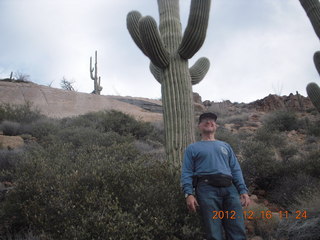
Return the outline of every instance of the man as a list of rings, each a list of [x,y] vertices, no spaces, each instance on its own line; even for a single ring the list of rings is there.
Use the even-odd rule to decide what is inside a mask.
[[[247,207],[250,201],[248,194],[248,190],[245,184],[239,163],[230,145],[224,142],[215,139],[215,134],[217,127],[216,121],[218,117],[213,113],[204,113],[200,115],[198,127],[201,133],[201,141],[191,144],[185,150],[182,168],[181,183],[186,199],[188,209],[194,213],[200,205],[200,211],[204,226],[207,240],[220,240],[224,239],[223,228],[227,238],[228,239],[236,240],[241,239],[246,239],[244,221],[243,217],[242,206]],[[195,187],[195,193],[192,191]]]

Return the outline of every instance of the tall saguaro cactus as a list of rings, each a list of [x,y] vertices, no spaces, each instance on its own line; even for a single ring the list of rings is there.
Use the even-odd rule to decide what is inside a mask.
[[[92,67],[92,57],[90,57],[90,76],[91,78],[94,82],[94,89],[93,93],[99,95],[100,95],[101,92],[103,88],[100,85],[101,79],[100,75],[98,78],[97,61],[97,51],[95,51],[95,65],[96,66]]]
[[[179,0],[157,0],[160,18],[159,30],[155,20],[150,16],[142,17],[138,11],[132,11],[127,14],[127,27],[130,34],[136,44],[140,49],[151,61],[150,66],[150,70],[154,77],[161,85],[165,131],[166,147],[166,152],[167,158],[172,167],[180,167],[183,156],[183,152],[186,146],[195,141],[194,130],[194,115],[192,89],[192,85],[199,83],[205,76],[209,69],[210,63],[207,58],[200,58],[189,70],[188,65],[188,61],[201,47],[205,39],[208,23],[211,0],[191,0],[190,13],[186,29],[182,35],[181,25],[179,11]]]
[[[299,0],[307,15],[313,27],[315,32],[319,39],[320,39],[320,4],[319,0]],[[309,97],[313,104],[317,109],[320,113],[320,90],[319,86],[315,83],[309,83],[307,86],[306,90]],[[320,51],[315,52],[315,53],[313,58],[315,66],[319,74],[320,74]]]

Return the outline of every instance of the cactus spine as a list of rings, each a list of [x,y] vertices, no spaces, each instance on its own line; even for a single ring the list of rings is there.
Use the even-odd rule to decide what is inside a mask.
[[[90,57],[90,76],[91,78],[94,82],[94,89],[92,93],[95,94],[100,95],[101,92],[103,88],[100,85],[101,79],[100,75],[98,78],[97,61],[97,51],[95,51],[95,65],[96,66],[92,67],[92,57]]]
[[[136,11],[129,12],[127,16],[127,28],[133,40],[140,49],[151,61],[150,66],[150,70],[154,77],[161,85],[165,129],[166,149],[167,160],[172,167],[176,167],[180,168],[184,150],[186,146],[195,141],[194,130],[194,115],[193,104],[192,85],[199,83],[205,77],[210,65],[208,58],[200,58],[189,70],[188,65],[188,61],[201,47],[205,39],[208,23],[211,0],[192,0],[187,27],[183,35],[182,34],[179,11],[179,0],[157,0],[160,18],[159,30],[155,20],[150,16],[142,17],[140,13]]]
[[[306,13],[313,27],[315,32],[319,39],[320,39],[320,4],[319,0],[300,0],[300,2]],[[306,88],[308,96],[313,104],[317,109],[320,113],[320,90],[319,86],[315,83],[309,83]],[[320,74],[320,52],[318,51],[314,54],[313,58],[315,66],[319,74]]]

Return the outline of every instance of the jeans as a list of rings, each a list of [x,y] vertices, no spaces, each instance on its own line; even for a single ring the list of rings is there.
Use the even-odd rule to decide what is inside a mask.
[[[215,187],[207,184],[207,183],[202,182],[198,184],[196,191],[197,200],[200,206],[200,212],[204,226],[207,240],[224,240],[224,231],[227,240],[242,240],[246,239],[245,228],[244,224],[243,213],[239,194],[237,190],[233,184],[229,187]]]

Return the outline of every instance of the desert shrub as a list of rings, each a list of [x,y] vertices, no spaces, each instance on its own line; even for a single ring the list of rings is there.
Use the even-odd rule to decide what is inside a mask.
[[[273,202],[279,204],[285,208],[288,209],[294,205],[297,205],[301,200],[311,198],[315,189],[317,189],[320,183],[318,179],[304,173],[300,173],[298,174],[293,174],[288,176],[284,175],[280,178],[277,185],[270,191],[269,195],[269,199]]]
[[[288,161],[288,160],[297,154],[298,154],[299,151],[296,145],[294,144],[289,144],[284,146],[279,149],[281,155],[281,159],[282,158],[284,162]]]
[[[229,124],[235,124],[235,126],[237,129],[244,126],[244,125],[248,119],[249,115],[246,113],[240,113],[242,114],[237,114],[229,116],[230,117],[226,117],[223,119],[223,123],[226,124],[226,123]]]
[[[272,131],[267,127],[260,127],[256,132],[254,136],[253,136],[255,141],[258,141],[270,147],[272,146],[276,147],[280,147],[285,145],[286,144],[286,140],[284,136],[280,133],[278,132]]]
[[[222,141],[224,141],[230,144],[232,147],[235,153],[237,153],[239,152],[240,144],[240,138],[239,140],[238,135],[231,132],[228,129],[220,127],[217,130],[216,134],[216,138]]]
[[[29,123],[39,119],[43,117],[43,116],[38,109],[32,107],[32,103],[28,102],[23,105],[5,104],[0,105],[0,122],[5,120],[18,122],[21,123]]]
[[[32,122],[30,123],[24,124],[22,125],[22,129],[21,131],[25,134],[29,134],[41,141],[44,137],[45,138],[50,135],[53,134],[57,133],[60,128],[58,120],[47,118],[44,117],[40,119]]]
[[[1,129],[4,135],[13,136],[19,135],[21,127],[21,124],[17,122],[10,121],[4,120],[0,125],[0,131]]]
[[[156,140],[161,142],[165,141],[163,135],[159,133],[156,128],[149,123],[143,122],[138,121],[129,115],[118,111],[113,110],[111,111],[103,111],[94,113],[90,113],[77,117],[64,119],[62,122],[62,127],[80,126],[83,127],[95,128],[103,132],[110,132],[110,131],[118,133],[120,135],[126,135],[124,136],[132,135],[138,139],[145,139],[147,138]]]
[[[308,136],[309,135],[319,137],[320,137],[320,121],[314,121],[316,122],[309,123],[307,129]]]
[[[271,189],[278,177],[277,173],[278,171],[279,162],[276,161],[273,149],[268,145],[262,142],[258,141],[251,139],[253,140],[249,140],[242,144],[242,152],[241,150],[243,160],[241,165],[245,179],[249,182],[249,185],[252,185],[254,183],[259,187],[263,189]]]
[[[301,220],[294,219],[296,215],[292,218],[281,221],[277,230],[276,235],[277,239],[281,239],[281,238],[298,240],[302,239],[305,240],[314,239],[318,239],[320,230],[320,192],[318,188],[314,188],[309,198],[303,198],[298,201],[298,203],[291,207],[293,214],[297,210],[306,211],[307,215],[306,219],[302,218]]]
[[[101,133],[96,129],[81,127],[71,127],[69,128],[64,128],[57,132],[55,136],[59,139],[57,140],[67,143],[72,143],[75,147],[88,146],[90,145],[105,146],[107,147],[115,144],[134,141],[132,137],[120,136],[118,133],[114,132]]]
[[[296,205],[292,206],[292,211],[299,210],[306,210],[307,212],[307,216],[310,217],[319,217],[320,215],[320,191],[317,187],[315,190],[314,188],[311,194],[308,198],[304,198],[300,199]]]
[[[27,148],[18,164],[13,168],[9,170],[15,185],[14,189],[6,193],[4,201],[0,202],[0,234],[18,233],[30,228],[35,229],[34,236],[46,236],[42,239],[158,239],[169,240],[188,239],[198,240],[202,239],[200,225],[198,216],[188,214],[183,195],[180,186],[180,174],[173,174],[163,159],[164,154],[161,137],[155,128],[146,123],[132,121],[128,126],[123,123],[124,128],[119,128],[119,119],[125,119],[130,122],[127,117],[114,112],[101,112],[73,118],[64,119],[52,126],[50,121],[44,120],[44,129],[40,135],[47,135],[36,144],[28,144]],[[35,135],[35,129],[30,128],[30,135]],[[112,119],[110,123],[105,123],[106,118]],[[131,129],[135,129],[135,134],[131,134]],[[113,127],[106,128],[106,124]]]
[[[264,126],[268,129],[272,130],[273,131],[286,131],[297,130],[299,127],[298,121],[296,116],[294,112],[293,112],[281,110],[280,111],[276,111],[269,114],[264,118]]]
[[[298,220],[296,219],[282,220],[280,223],[276,233],[277,239],[303,240],[319,239],[320,225],[320,217],[314,217],[316,218],[311,218]]]
[[[5,149],[0,149],[0,171],[14,169],[17,163],[21,160],[24,150],[22,149],[9,150]]]
[[[25,160],[16,168],[16,188],[6,195],[6,201],[0,204],[0,217],[5,223],[5,230],[10,232],[30,226],[35,226],[37,231],[46,233],[54,239],[192,239],[200,239],[200,225],[196,216],[187,214],[184,198],[179,186],[179,175],[174,175],[170,173],[168,166],[153,159],[141,160],[136,157],[130,161],[119,161],[125,150],[120,148],[111,155],[107,147],[91,146],[86,149],[82,147],[76,148],[71,144],[61,143],[52,144],[46,148],[34,149],[25,155]]]
[[[26,230],[22,230],[21,232],[17,233],[8,233],[4,236],[0,236],[3,237],[0,239],[11,240],[51,240],[48,237],[43,234],[42,234],[38,236],[34,235],[33,231],[30,229]]]
[[[309,175],[314,177],[320,179],[320,150],[318,149],[317,151],[317,149],[308,153],[304,158],[302,163],[301,164],[303,170],[302,171]]]

